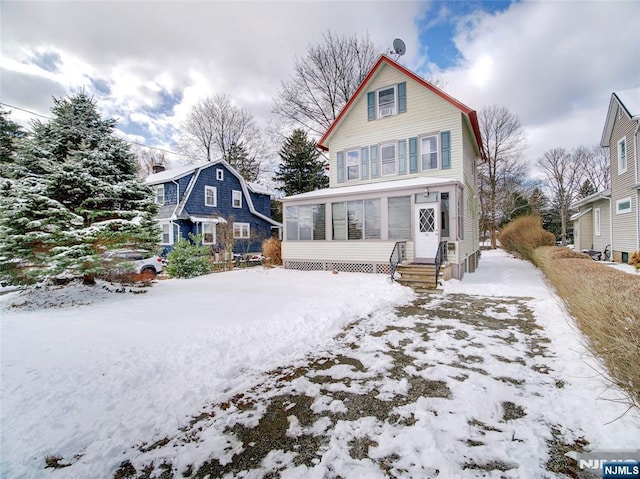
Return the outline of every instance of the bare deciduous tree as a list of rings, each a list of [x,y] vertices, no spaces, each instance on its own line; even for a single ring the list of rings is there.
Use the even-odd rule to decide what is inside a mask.
[[[256,125],[252,115],[247,109],[239,107],[234,103],[229,95],[224,94],[206,98],[195,105],[182,126],[183,133],[182,150],[196,156],[196,160],[212,161],[220,158],[233,161],[231,154],[234,149],[234,145],[242,144],[247,154],[255,163],[258,170],[262,159],[262,141],[260,131]]]
[[[289,80],[282,83],[281,88],[274,100],[274,112],[290,126],[300,127],[319,136],[325,133],[372,67],[378,55],[378,50],[368,37],[361,38],[356,35],[340,37],[328,30],[323,36],[323,42],[318,45],[310,45],[304,59],[296,58],[294,72]]]
[[[598,145],[588,147],[586,146],[579,146],[574,152],[577,161],[582,165],[584,181],[589,181],[596,191],[603,191],[610,187],[610,169],[609,148],[603,148]]]
[[[496,248],[496,230],[501,220],[501,211],[509,208],[508,201],[519,187],[519,180],[525,177],[527,172],[527,165],[521,159],[526,146],[524,133],[519,118],[504,107],[493,105],[481,110],[479,114],[480,127],[484,149],[487,155],[487,161],[479,165],[479,183],[481,214],[481,231],[489,231],[492,248]]]
[[[137,174],[139,178],[143,179],[145,178],[154,172],[154,166],[161,166],[167,168],[169,164],[169,162],[164,152],[151,150],[140,146],[131,147],[131,150],[136,160],[138,172]]]
[[[554,148],[544,153],[542,157],[537,160],[537,164],[542,170],[545,175],[547,182],[547,187],[551,194],[550,206],[557,210],[559,214],[561,223],[561,241],[563,245],[567,245],[567,226],[569,218],[569,210],[570,206],[576,198],[581,184],[582,179],[583,165],[581,157],[575,150],[573,154],[562,148]]]

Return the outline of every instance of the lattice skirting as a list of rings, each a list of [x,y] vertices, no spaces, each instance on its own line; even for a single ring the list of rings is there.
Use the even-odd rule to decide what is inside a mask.
[[[389,264],[371,263],[332,262],[328,261],[313,261],[291,260],[284,260],[284,267],[287,269],[293,269],[307,271],[316,271],[320,270],[331,271],[351,272],[383,274],[390,274]]]

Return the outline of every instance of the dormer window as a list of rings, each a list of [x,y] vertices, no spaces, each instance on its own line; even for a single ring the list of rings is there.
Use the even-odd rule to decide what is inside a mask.
[[[381,118],[394,115],[396,114],[396,89],[395,85],[381,90],[378,90],[377,94],[378,112],[378,117]]]

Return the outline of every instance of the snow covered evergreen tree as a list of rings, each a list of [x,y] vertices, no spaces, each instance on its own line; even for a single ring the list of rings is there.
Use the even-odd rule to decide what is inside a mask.
[[[319,154],[313,141],[309,139],[306,132],[301,129],[296,129],[286,140],[280,152],[281,163],[275,175],[276,180],[282,182],[283,186],[277,188],[287,195],[293,195],[329,187],[329,179],[325,172],[325,162],[319,159]]]
[[[14,283],[29,283],[60,274],[82,276],[85,282],[93,283],[95,275],[103,271],[102,253],[108,250],[129,247],[151,250],[156,249],[159,233],[153,219],[156,209],[151,190],[136,178],[136,164],[127,144],[113,135],[116,121],[102,119],[92,98],[81,92],[68,98],[55,99],[52,109],[53,119],[45,123],[36,120],[33,125],[34,134],[27,139],[16,157],[7,194],[0,199],[0,273]]]

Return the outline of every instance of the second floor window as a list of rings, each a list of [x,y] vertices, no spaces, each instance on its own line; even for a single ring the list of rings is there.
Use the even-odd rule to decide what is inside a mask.
[[[381,170],[382,176],[386,176],[393,175],[397,174],[396,148],[396,144],[387,144],[380,147],[381,165]]]
[[[250,238],[250,223],[233,223],[233,227],[234,239],[246,239]]]
[[[356,180],[360,179],[360,150],[351,150],[346,152],[346,162],[347,180]]]
[[[242,192],[238,190],[233,190],[232,195],[232,204],[233,208],[242,208]]]
[[[163,205],[165,201],[164,190],[164,185],[160,185],[156,187],[155,192],[155,203],[161,205]]]
[[[622,139],[618,141],[617,145],[618,161],[618,174],[624,174],[627,170],[627,155],[626,142],[626,138],[622,138]]]
[[[437,169],[439,168],[438,153],[438,144],[437,135],[431,135],[420,139],[421,168],[423,171]]]
[[[205,206],[217,207],[217,190],[215,187],[209,186],[205,186]]]

